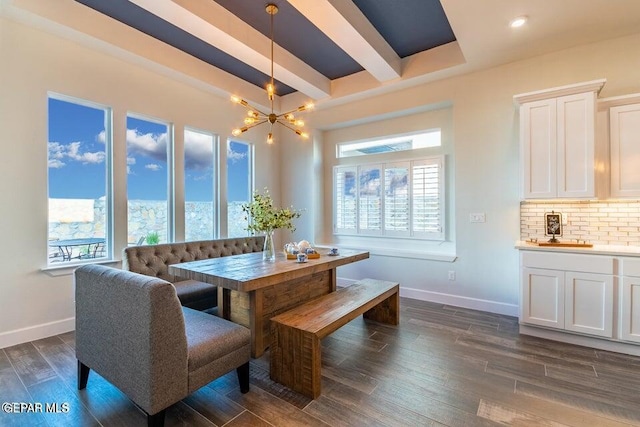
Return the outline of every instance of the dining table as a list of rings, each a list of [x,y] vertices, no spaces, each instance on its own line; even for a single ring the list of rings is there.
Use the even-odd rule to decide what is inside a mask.
[[[276,255],[275,261],[264,260],[261,252],[250,253],[175,264],[168,266],[169,273],[178,277],[208,283],[218,287],[218,315],[251,329],[251,355],[255,358],[260,357],[269,346],[271,341],[271,318],[305,302],[336,290],[337,274],[337,267],[367,259],[369,255],[368,251],[341,249],[338,254],[330,255],[328,250],[317,249],[319,257],[300,262],[295,259],[288,259],[283,252]]]

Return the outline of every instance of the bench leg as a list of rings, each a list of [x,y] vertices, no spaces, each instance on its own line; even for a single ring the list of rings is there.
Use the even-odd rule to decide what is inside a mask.
[[[320,396],[321,392],[321,343],[319,338],[313,334],[292,328],[272,321],[272,341],[270,359],[270,378],[306,396],[314,399]]]
[[[364,313],[363,317],[370,320],[393,325],[399,325],[399,292],[397,291],[388,298]]]
[[[241,393],[248,393],[250,386],[250,365],[248,361],[246,363],[237,368],[236,369],[237,374],[239,382]]]
[[[152,415],[147,414],[147,426],[150,427],[163,427],[164,425],[166,409],[161,411]]]

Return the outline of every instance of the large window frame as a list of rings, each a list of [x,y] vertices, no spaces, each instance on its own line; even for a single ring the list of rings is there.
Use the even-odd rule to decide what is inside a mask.
[[[231,144],[239,144],[246,146],[247,162],[246,184],[247,198],[244,202],[250,202],[255,190],[255,144],[250,142],[240,140],[230,137],[227,141],[226,152],[227,164],[226,171],[227,175],[226,179],[227,187],[226,191],[227,201],[227,216],[226,220],[227,228],[226,233],[228,237],[242,237],[251,235],[246,229],[243,233],[235,233],[236,227],[232,227],[231,220],[231,215],[239,209],[238,200],[230,200],[233,198],[230,195],[231,178],[229,170],[230,164],[234,160],[231,158],[232,152]],[[236,205],[232,206],[235,201]]]
[[[166,241],[162,239],[162,235],[160,235],[160,240],[150,242],[151,236],[155,230],[147,230],[144,236],[139,234],[129,238],[129,244],[137,244],[140,237],[146,237],[142,244],[170,243],[175,241],[175,169],[175,150],[174,137],[175,127],[172,122],[146,115],[133,112],[128,112],[126,116],[126,129],[128,134],[129,128],[129,119],[147,122],[153,125],[165,126],[166,130],[166,202]],[[130,188],[131,184],[129,175],[127,178],[127,200],[128,204],[127,213],[127,220],[128,234],[131,235],[131,230],[129,230],[131,219],[130,214],[132,209],[129,205],[130,199]],[[129,140],[125,141],[127,152],[127,157],[129,160]],[[145,134],[140,135],[145,137]]]
[[[212,132],[188,126],[185,126],[183,130],[184,139],[183,150],[183,156],[184,198],[184,228],[185,242],[189,241],[214,239],[220,237],[220,194],[219,187],[220,165],[220,139],[218,135]],[[188,133],[196,134],[206,136],[211,138],[212,149],[211,158],[212,168],[211,175],[211,197],[212,207],[211,218],[212,222],[211,227],[211,235],[207,237],[199,236],[194,239],[189,239],[191,233],[189,229],[189,222],[187,204],[195,202],[203,202],[203,200],[193,201],[187,200],[188,188],[188,172],[195,172],[199,168],[188,169],[188,164],[189,160],[187,157]],[[206,151],[206,147],[199,147],[195,146],[193,155],[203,155],[198,151]],[[201,177],[196,180],[203,180]]]
[[[58,253],[52,254],[50,250],[47,257],[47,268],[64,268],[76,265],[97,262],[108,262],[113,260],[114,232],[113,205],[113,111],[111,107],[95,102],[75,97],[52,92],[47,92],[47,104],[52,100],[64,102],[97,110],[102,110],[104,114],[104,127],[103,131],[104,145],[104,226],[104,243],[100,243],[85,245],[70,246],[62,245],[57,248]],[[49,223],[47,229],[47,248],[56,248],[55,243],[51,241],[51,231]],[[49,212],[50,200],[50,191],[51,179],[48,172],[47,177],[47,203]],[[47,145],[51,144],[51,136],[49,130]],[[47,127],[51,126],[51,118],[49,113]],[[55,262],[57,257],[63,257],[62,262]],[[48,170],[51,158],[48,153]],[[74,152],[74,157],[78,156],[79,152]],[[50,214],[47,214],[48,222],[50,222]],[[83,256],[82,251],[86,252]]]
[[[364,236],[445,241],[446,233],[445,227],[446,219],[445,180],[446,176],[444,155],[437,155],[404,160],[396,160],[385,162],[375,162],[333,166],[333,235]],[[390,212],[387,208],[391,201],[387,198],[388,180],[387,170],[405,168],[407,172],[407,180],[406,227],[400,227],[396,224],[391,226]],[[420,207],[424,212],[428,209],[435,214],[435,222],[433,215],[418,215],[419,207],[416,203],[419,192],[433,195],[434,190],[437,195],[437,206],[426,201]],[[370,200],[366,200],[363,192],[364,182],[370,193],[371,180],[379,188],[377,201],[375,195]],[[346,181],[356,178],[352,188],[346,188]],[[354,200],[343,195],[347,191],[354,193]],[[366,176],[374,176],[370,181],[362,178]],[[378,170],[378,173],[371,174],[371,170]],[[366,213],[362,210],[366,206]],[[435,179],[436,183],[431,182]]]

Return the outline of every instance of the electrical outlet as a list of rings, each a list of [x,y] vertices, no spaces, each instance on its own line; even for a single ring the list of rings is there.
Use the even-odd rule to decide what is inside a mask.
[[[456,279],[456,272],[454,271],[449,271],[448,274],[448,280],[453,281],[457,280]]]
[[[471,213],[470,216],[470,222],[473,223],[483,223],[487,220],[486,219],[485,213]]]

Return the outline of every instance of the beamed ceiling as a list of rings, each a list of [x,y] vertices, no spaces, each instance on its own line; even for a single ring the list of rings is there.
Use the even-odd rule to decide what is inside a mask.
[[[554,1],[500,0],[273,0],[280,10],[274,17],[274,71],[279,104],[296,105],[311,98],[320,106],[343,102],[522,59],[586,43],[640,32],[640,0],[558,0]],[[271,66],[269,16],[265,11],[266,0],[0,0],[3,15],[138,62],[221,95],[238,94],[259,105],[266,104],[264,86],[268,80]],[[510,20],[519,15],[528,15],[527,26],[515,30],[509,27]]]

